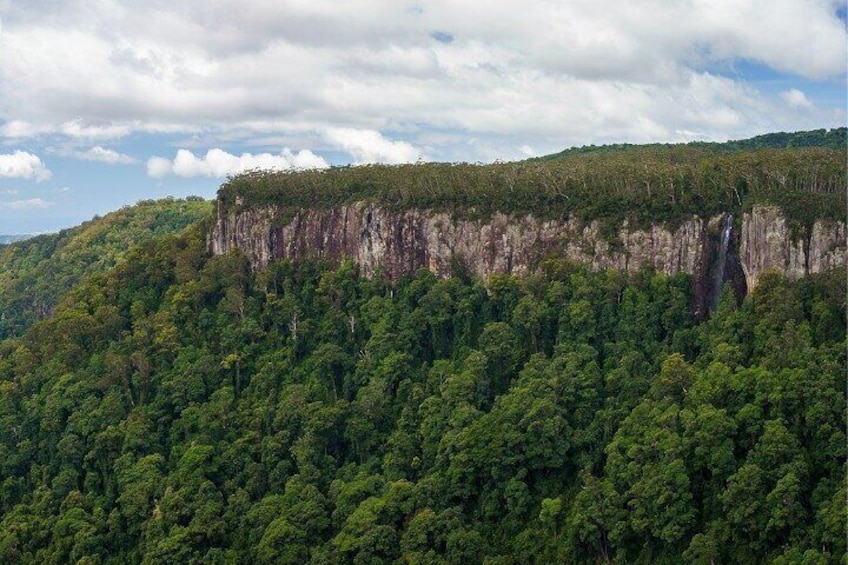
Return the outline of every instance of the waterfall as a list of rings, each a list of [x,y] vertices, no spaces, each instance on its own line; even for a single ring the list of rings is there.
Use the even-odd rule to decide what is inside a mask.
[[[728,213],[725,217],[722,229],[720,246],[709,303],[709,308],[710,312],[714,312],[718,306],[720,296],[722,291],[725,273],[725,268],[731,233],[733,215]]]

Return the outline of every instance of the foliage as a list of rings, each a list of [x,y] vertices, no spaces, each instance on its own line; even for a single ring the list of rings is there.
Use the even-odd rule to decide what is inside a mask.
[[[840,150],[845,150],[848,145],[848,127],[822,129],[789,133],[785,132],[770,133],[743,140],[733,140],[721,143],[696,141],[683,144],[687,147],[706,149],[718,152],[731,152],[747,150],[811,147],[821,147]],[[530,160],[552,160],[577,154],[594,153],[606,153],[624,150],[637,150],[641,147],[666,148],[672,147],[676,144],[658,144],[638,145],[625,143],[599,146],[592,145],[570,148],[558,153],[534,158]]]
[[[155,238],[128,252],[113,270],[94,275],[68,293],[54,312],[18,338],[0,342],[0,563],[416,563],[840,563],[845,557],[845,271],[792,282],[767,274],[740,306],[725,299],[711,320],[698,325],[688,312],[690,280],[646,271],[633,275],[552,265],[546,274],[522,279],[504,276],[492,281],[440,280],[427,271],[395,282],[360,278],[350,263],[333,270],[318,263],[274,263],[262,274],[251,274],[240,256],[207,257],[204,229],[196,225],[180,234]]]
[[[673,224],[693,215],[705,217],[724,212],[746,211],[755,203],[774,203],[798,227],[809,227],[815,218],[844,219],[846,185],[845,129],[787,134],[724,144],[617,146],[570,151],[543,159],[485,165],[433,163],[393,166],[378,165],[292,172],[253,171],[230,178],[220,189],[218,197],[224,209],[275,206],[283,220],[299,208],[329,208],[364,200],[397,209],[415,208],[448,211],[457,216],[489,216],[495,213],[532,214],[544,218],[576,217],[618,227],[625,219],[640,226],[665,222]],[[832,140],[844,140],[840,146]]]
[[[53,311],[61,295],[89,275],[110,270],[130,248],[154,236],[177,232],[211,212],[211,204],[195,196],[184,200],[166,199],[155,201],[143,201],[58,233],[37,236],[10,245],[0,246],[0,339],[19,335],[34,322],[45,317]]]

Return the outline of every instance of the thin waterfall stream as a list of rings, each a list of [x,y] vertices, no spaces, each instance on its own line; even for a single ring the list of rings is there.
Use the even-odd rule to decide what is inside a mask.
[[[712,313],[717,309],[724,282],[726,262],[732,228],[733,216],[729,213],[725,216],[722,229],[720,246],[709,303],[709,309]]]

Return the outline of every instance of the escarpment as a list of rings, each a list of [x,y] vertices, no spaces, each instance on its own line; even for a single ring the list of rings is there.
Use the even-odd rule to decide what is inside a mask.
[[[392,278],[411,273],[424,266],[440,276],[451,276],[458,267],[473,275],[485,277],[495,273],[527,274],[537,268],[542,260],[552,256],[589,263],[596,269],[612,268],[635,270],[647,262],[664,273],[693,272],[699,260],[699,246],[705,227],[703,222],[694,217],[672,230],[659,226],[647,230],[631,229],[625,224],[618,233],[619,242],[611,242],[596,222],[585,224],[575,220],[540,220],[531,215],[510,215],[497,213],[485,220],[460,219],[446,213],[421,210],[390,211],[373,204],[356,203],[336,208],[323,210],[300,209],[287,221],[280,221],[276,210],[272,207],[231,214],[220,214],[211,236],[211,250],[219,255],[237,249],[248,257],[253,268],[261,271],[273,259],[327,258],[333,262],[351,258],[368,277],[379,271]]]
[[[846,227],[844,222],[819,220],[805,234],[794,234],[778,207],[756,206],[735,222],[727,213],[708,218],[688,217],[673,227],[661,224],[639,229],[624,222],[612,234],[596,221],[584,222],[572,217],[558,220],[543,220],[530,215],[496,213],[485,219],[469,219],[442,212],[413,209],[397,211],[365,201],[330,208],[287,211],[270,206],[242,210],[219,206],[217,220],[208,239],[211,251],[217,255],[236,250],[247,256],[254,271],[264,269],[270,261],[280,259],[294,260],[322,258],[336,264],[348,259],[356,263],[366,277],[380,273],[393,279],[425,267],[443,278],[462,272],[485,278],[496,273],[523,275],[535,272],[546,258],[557,257],[590,265],[594,269],[612,268],[631,272],[648,265],[665,274],[687,273],[693,275],[695,313],[706,314],[724,283],[729,281],[739,296],[754,287],[763,271],[774,270],[793,278],[846,265]]]
[[[778,208],[769,206],[758,206],[743,217],[739,247],[740,257],[748,288],[755,287],[761,273],[770,270],[779,272],[791,279],[796,279],[805,275],[823,272],[846,265],[846,222],[822,219],[815,221],[812,227],[799,233],[794,233],[789,224]]]
[[[463,273],[484,278],[496,273],[524,275],[538,271],[547,258],[560,258],[589,265],[592,269],[614,269],[631,272],[648,265],[665,274],[687,273],[692,276],[693,312],[702,316],[716,307],[721,289],[729,282],[738,299],[755,286],[763,273],[772,269],[792,279],[846,265],[845,191],[846,165],[842,150],[820,147],[791,147],[742,150],[721,146],[677,145],[663,146],[589,148],[533,161],[484,165],[438,163],[392,166],[335,167],[322,171],[256,171],[230,178],[218,192],[218,218],[208,238],[212,252],[221,254],[236,250],[246,255],[255,271],[265,268],[270,261],[321,258],[333,263],[352,259],[366,277],[380,273],[392,279],[426,268],[443,278]]]

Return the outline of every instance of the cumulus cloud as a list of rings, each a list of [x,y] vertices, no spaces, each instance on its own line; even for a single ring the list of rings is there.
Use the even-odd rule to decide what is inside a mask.
[[[393,141],[386,138],[378,131],[346,128],[331,128],[326,131],[326,137],[329,142],[337,146],[352,156],[357,164],[374,163],[400,164],[414,162],[419,159],[423,158],[422,152],[406,141]]]
[[[128,155],[109,149],[104,148],[100,146],[95,146],[83,152],[78,152],[74,155],[83,160],[101,162],[109,164],[133,164],[137,160]]]
[[[44,163],[38,156],[28,152],[20,151],[15,151],[14,153],[8,154],[0,154],[0,178],[21,178],[28,179],[33,178],[38,181],[49,180],[52,175],[51,171],[46,167]]]
[[[147,175],[153,178],[162,178],[172,174],[173,172],[173,164],[171,160],[163,157],[154,156],[149,159],[147,163]]]
[[[538,152],[572,143],[675,140],[688,136],[723,139],[772,130],[844,124],[844,107],[824,100],[810,84],[843,90],[846,65],[846,29],[833,0],[702,0],[622,2],[618,0],[528,1],[520,5],[502,0],[435,1],[417,4],[380,0],[288,2],[253,2],[249,11],[237,0],[135,3],[106,2],[92,10],[88,0],[67,0],[46,10],[37,2],[0,5],[4,25],[0,45],[0,136],[12,140],[42,136],[60,136],[89,145],[135,133],[186,132],[202,136],[206,148],[250,139],[258,133],[298,137],[290,147],[319,147],[322,142],[349,152],[358,162],[415,160],[421,153],[440,158],[473,158],[508,148],[517,156],[528,143]],[[805,93],[809,107],[796,96],[757,90],[757,81],[734,73],[739,62],[788,74],[794,89]],[[396,141],[380,139],[380,132],[398,132]],[[154,171],[167,171],[164,162],[154,161]],[[196,170],[215,170],[207,164]]]
[[[7,210],[18,211],[44,209],[53,204],[41,198],[31,198],[33,199],[28,199],[9,201],[6,202],[0,201],[0,210]]]
[[[790,107],[809,109],[813,106],[811,102],[803,92],[794,88],[780,93],[782,98]]]
[[[327,168],[328,164],[324,159],[308,150],[302,150],[295,154],[289,148],[277,155],[266,153],[255,154],[245,153],[237,156],[218,148],[209,150],[203,157],[185,149],[178,150],[173,160],[160,157],[151,157],[147,163],[147,175],[156,178],[174,175],[186,178],[205,176],[219,178],[253,169],[272,169],[281,170]]]

